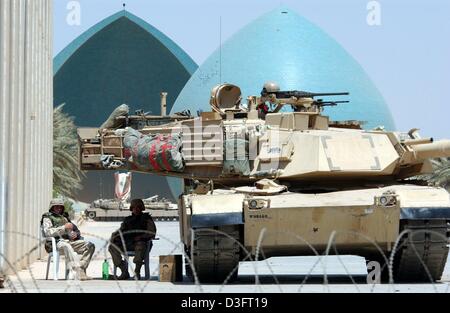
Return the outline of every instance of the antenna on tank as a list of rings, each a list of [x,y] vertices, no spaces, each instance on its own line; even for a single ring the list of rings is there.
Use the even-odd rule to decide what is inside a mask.
[[[219,53],[219,84],[222,84],[222,16],[220,16],[219,29],[219,38],[220,42]]]

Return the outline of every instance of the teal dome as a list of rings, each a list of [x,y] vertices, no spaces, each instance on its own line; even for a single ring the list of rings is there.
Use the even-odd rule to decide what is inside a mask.
[[[151,25],[129,12],[122,11],[100,22],[84,33],[57,55],[54,61],[54,102],[56,106],[65,102],[64,111],[74,117],[76,125],[80,127],[99,127],[119,104],[127,103],[130,107],[130,112],[140,109],[156,115],[160,113],[160,91],[168,91],[168,109],[170,110],[179,93],[198,66],[179,46]],[[112,198],[114,194],[114,177],[112,172],[89,172],[83,182],[83,188],[77,196],[77,200],[90,202],[99,198]],[[164,197],[172,197],[166,178],[149,175],[134,173],[133,178],[132,197],[146,198],[157,194]]]
[[[173,111],[189,109],[194,113],[199,109],[209,110],[210,91],[216,85],[222,82],[235,84],[241,88],[244,99],[251,95],[259,95],[266,80],[278,82],[282,90],[302,90],[316,92],[331,92],[348,91],[351,95],[346,99],[339,98],[339,100],[350,100],[350,104],[343,104],[338,107],[328,108],[325,113],[335,120],[359,120],[368,122],[363,126],[368,129],[381,125],[392,131],[395,127],[391,114],[381,94],[360,65],[341,45],[318,27],[290,10],[283,8],[279,8],[264,15],[243,28],[224,44],[221,49],[215,51],[193,75],[181,92],[175,103]]]
[[[290,10],[283,8],[279,8],[262,16],[242,29],[223,44],[222,48],[214,52],[194,74],[183,89],[176,101],[173,109],[174,113],[189,108],[194,115],[198,110],[210,111],[209,104],[210,91],[215,85],[226,82],[238,85],[242,91],[243,98],[252,95],[259,95],[265,82],[270,81],[278,82],[282,90],[301,90],[315,92],[350,92],[350,97],[339,97],[338,100],[350,100],[350,104],[342,104],[337,107],[326,108],[325,113],[333,120],[359,120],[367,122],[364,127],[368,129],[381,125],[390,130],[395,128],[393,119],[384,99],[364,70],[350,54],[338,43],[318,27]],[[175,195],[180,191],[179,184],[171,178],[171,188]]]
[[[131,112],[140,109],[156,114],[160,114],[160,91],[168,91],[168,110],[188,80],[198,67],[190,57],[171,40],[152,26],[129,12],[122,11],[104,20],[91,28],[79,37],[60,53],[56,57],[54,61],[54,100],[55,106],[65,102],[65,111],[75,117],[76,126],[99,127],[118,105],[125,103],[130,106]]]

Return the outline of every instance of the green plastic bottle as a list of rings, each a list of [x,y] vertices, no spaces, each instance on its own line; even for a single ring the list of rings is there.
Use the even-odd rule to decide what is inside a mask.
[[[102,276],[103,280],[109,280],[109,264],[107,260],[106,258],[102,265]]]

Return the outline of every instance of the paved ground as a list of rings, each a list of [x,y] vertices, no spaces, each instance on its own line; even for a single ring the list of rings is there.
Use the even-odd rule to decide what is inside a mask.
[[[151,255],[151,281],[101,281],[101,270],[104,259],[109,257],[105,248],[105,243],[112,232],[118,228],[119,223],[113,222],[86,222],[81,228],[86,238],[95,243],[97,249],[95,258],[89,267],[88,274],[96,279],[81,283],[73,280],[45,281],[46,261],[39,261],[33,264],[30,269],[20,272],[18,276],[11,277],[10,288],[0,292],[54,292],[58,291],[75,292],[145,292],[158,293],[181,292],[225,292],[236,293],[267,292],[414,292],[448,292],[450,288],[450,268],[448,263],[442,283],[434,284],[416,284],[374,285],[366,283],[366,271],[364,259],[356,256],[326,257],[326,264],[328,279],[328,284],[323,283],[323,268],[317,264],[317,257],[295,257],[273,258],[259,262],[241,262],[239,269],[239,278],[237,282],[229,285],[199,285],[186,281],[175,284],[158,282],[158,272],[159,255],[182,254],[182,246],[179,240],[179,227],[177,222],[157,222],[158,234],[161,240],[155,242]],[[60,277],[63,277],[63,269],[60,269]],[[348,274],[351,274],[354,281],[350,279]]]

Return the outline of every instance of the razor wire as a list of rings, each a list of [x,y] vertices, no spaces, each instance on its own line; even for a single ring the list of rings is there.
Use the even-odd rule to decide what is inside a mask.
[[[361,290],[339,254],[336,238],[346,234],[351,234],[362,237],[375,247],[385,261],[389,271],[389,280],[388,287],[390,292],[395,292],[395,286],[393,278],[393,267],[396,254],[403,244],[402,238],[412,233],[431,233],[447,241],[449,239],[442,234],[431,230],[416,230],[406,229],[399,234],[392,248],[391,252],[388,257],[376,242],[364,234],[354,231],[336,231],[330,234],[327,246],[324,255],[320,255],[308,241],[296,234],[286,232],[309,247],[317,259],[313,265],[306,274],[297,291],[301,292],[318,264],[322,264],[323,286],[330,293],[327,263],[323,258],[330,255],[331,250],[335,255],[358,292]],[[19,264],[25,259],[27,264],[26,269],[29,273],[31,282],[37,292],[42,292],[39,281],[35,276],[30,259],[32,253],[41,248],[46,239],[41,239],[36,236],[14,231],[2,231],[2,233],[13,234],[27,237],[39,242],[32,249],[14,261],[9,260],[1,253],[0,257],[4,259],[8,269],[12,272],[12,276],[5,275],[4,269],[0,269],[0,273],[5,277],[5,287],[12,292],[29,292],[29,288],[21,276],[21,271],[17,270]],[[240,241],[219,230],[213,229],[192,230],[192,236],[198,231],[205,231],[214,232],[235,241],[239,246],[242,252],[241,262],[249,260],[254,269],[254,275],[256,291],[262,292],[262,285],[257,267],[255,263],[262,260],[267,267],[279,291],[283,293],[282,284],[264,254],[263,244],[267,229],[262,229],[259,235],[254,257]],[[124,258],[129,256],[107,238],[91,233],[83,232],[83,236],[96,238],[104,242],[101,248],[96,250],[92,258],[93,260],[110,245],[119,250]],[[204,287],[198,278],[191,254],[190,256],[182,249],[185,262],[191,268],[196,288],[201,292],[206,292]],[[424,269],[434,291],[439,292],[437,285],[434,281],[429,270],[419,254],[413,242],[412,248]],[[176,242],[167,236],[158,234],[159,237],[172,246],[171,253],[177,251],[184,244],[180,241]],[[232,270],[220,285],[219,292],[223,291],[228,285],[230,279],[238,269],[239,263]],[[77,287],[80,292],[84,292],[81,281],[75,280],[67,282],[66,293],[73,287]],[[138,292],[144,292],[151,281],[140,281],[134,278]],[[126,292],[122,287],[122,281],[114,279],[120,292]],[[122,236],[129,233],[152,233],[148,231],[124,231]],[[373,283],[370,290],[372,293],[378,284]],[[444,292],[448,292],[450,285],[446,283]],[[155,275],[158,269],[157,267],[150,276]],[[18,290],[16,283],[20,287]]]

